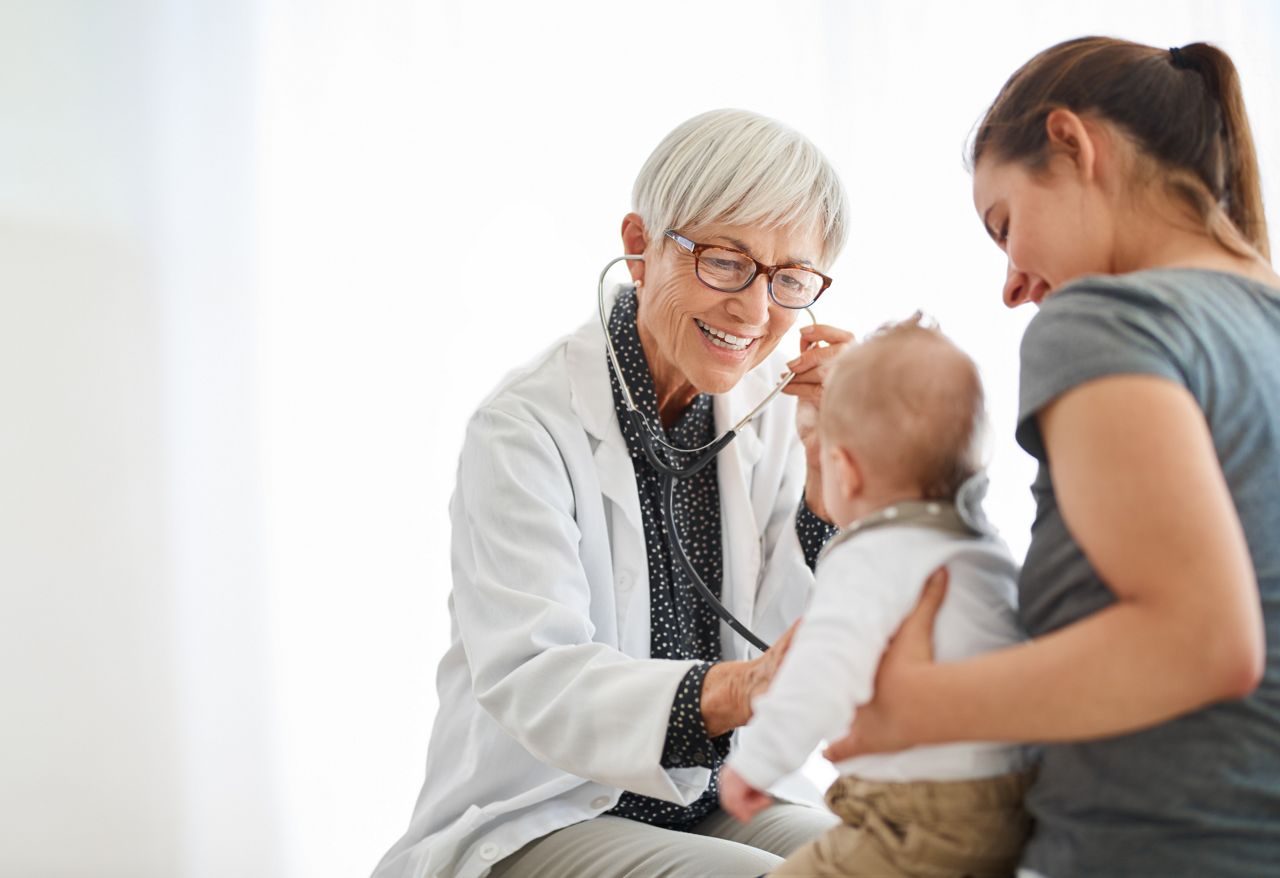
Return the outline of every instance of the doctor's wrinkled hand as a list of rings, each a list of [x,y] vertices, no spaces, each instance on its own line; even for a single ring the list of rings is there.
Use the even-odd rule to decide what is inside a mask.
[[[854,334],[824,323],[801,328],[801,354],[786,364],[796,377],[784,388],[783,392],[797,397],[796,427],[805,449],[807,466],[805,500],[810,509],[822,519],[830,521],[822,497],[818,432],[817,427],[824,383],[836,358],[854,341]]]
[[[829,745],[824,752],[825,758],[835,763],[858,756],[899,751],[928,742],[928,730],[920,728],[921,722],[927,722],[928,712],[913,695],[912,681],[914,676],[934,664],[932,634],[937,614],[947,593],[948,575],[946,568],[939,568],[930,575],[915,609],[903,622],[881,659],[876,678],[873,699],[858,708],[849,734]]]
[[[745,823],[750,822],[756,814],[770,806],[773,800],[768,794],[753,787],[728,765],[721,769],[719,777],[719,793],[721,806],[725,811],[738,820]]]
[[[715,737],[747,724],[752,714],[751,702],[754,698],[766,691],[778,669],[802,620],[796,620],[767,651],[754,659],[735,661],[721,661],[711,666],[704,680],[701,696],[701,707],[705,726],[710,736]]]

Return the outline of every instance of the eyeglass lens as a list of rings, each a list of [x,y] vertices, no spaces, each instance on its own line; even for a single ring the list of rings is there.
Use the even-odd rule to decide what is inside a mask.
[[[754,278],[757,270],[754,262],[741,254],[728,250],[709,248],[699,254],[696,268],[699,279],[714,289],[727,292],[734,292],[744,289]],[[815,272],[799,268],[783,268],[774,273],[772,284],[772,294],[779,304],[790,307],[805,307],[813,302],[821,290],[824,279]]]

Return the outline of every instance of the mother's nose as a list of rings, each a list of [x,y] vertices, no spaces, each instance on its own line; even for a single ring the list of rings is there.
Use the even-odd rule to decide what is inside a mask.
[[[1003,288],[1002,297],[1007,308],[1014,308],[1028,301],[1031,283],[1027,274],[1016,268],[1010,259],[1008,264],[1006,281]]]

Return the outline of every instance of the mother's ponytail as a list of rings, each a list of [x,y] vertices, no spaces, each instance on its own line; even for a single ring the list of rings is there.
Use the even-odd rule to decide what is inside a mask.
[[[1262,200],[1259,168],[1252,134],[1235,65],[1227,54],[1213,45],[1197,42],[1177,49],[1176,54],[1186,66],[1201,75],[1221,111],[1223,152],[1222,160],[1222,205],[1232,223],[1249,244],[1265,258],[1270,259],[1268,232]]]

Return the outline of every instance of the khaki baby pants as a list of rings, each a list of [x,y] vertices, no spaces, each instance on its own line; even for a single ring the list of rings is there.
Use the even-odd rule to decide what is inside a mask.
[[[769,874],[770,878],[1002,878],[1014,875],[1031,822],[1022,805],[1023,796],[1035,773],[1031,771],[965,781],[885,783],[848,776],[840,778],[827,790],[826,801],[843,823],[802,847]]]

